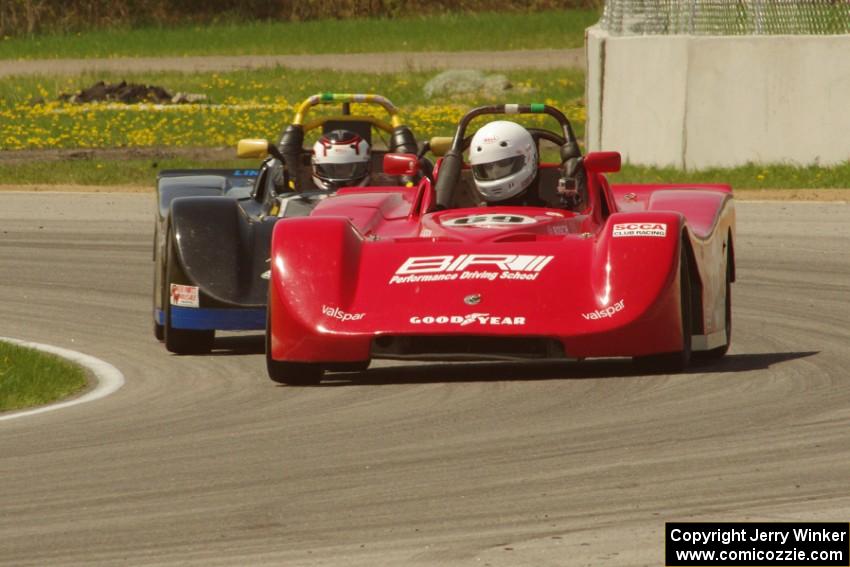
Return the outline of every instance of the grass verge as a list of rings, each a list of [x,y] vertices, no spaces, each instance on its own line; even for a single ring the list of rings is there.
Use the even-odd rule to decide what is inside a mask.
[[[78,366],[53,355],[0,341],[0,411],[8,411],[46,404],[64,398],[80,391],[87,385],[86,371]]]
[[[50,161],[47,168],[44,161],[35,158],[13,163],[0,162],[0,180],[7,184],[24,185],[79,185],[102,186],[128,185],[149,187],[153,190],[157,172],[161,169],[224,168],[248,169],[258,165],[258,161],[248,160],[205,159],[173,157],[164,158],[108,159],[87,158]],[[726,183],[737,189],[805,189],[850,188],[850,161],[834,167],[798,167],[787,165],[747,165],[739,167],[691,171],[682,171],[671,168],[660,168],[626,165],[620,173],[608,175],[609,179],[614,184],[637,183]],[[216,149],[209,153],[221,156],[221,149]],[[204,153],[202,149],[196,149],[191,152],[196,155]]]
[[[728,183],[734,188],[747,189],[791,189],[850,188],[850,161],[830,167],[814,166],[799,166],[778,164],[772,165],[763,165],[749,164],[733,168],[716,168],[688,171],[684,171],[673,168],[665,168],[625,165],[620,173],[609,175],[611,183]]]
[[[85,58],[143,56],[176,56],[278,54],[355,53],[401,51],[439,51],[506,50],[582,47],[584,39],[584,30],[598,21],[600,13],[594,10],[561,10],[535,13],[454,13],[398,19],[368,19],[238,23],[171,28],[114,29],[72,34],[44,35],[0,39],[0,59]]]
[[[254,166],[250,160],[225,159],[233,153],[212,150],[207,158],[202,150],[191,152],[192,157],[168,156],[169,150],[195,148],[233,148],[242,137],[276,138],[284,126],[292,120],[295,105],[310,94],[330,90],[341,92],[376,92],[390,97],[400,108],[401,115],[422,141],[433,135],[452,135],[458,120],[468,109],[481,104],[505,102],[545,102],[566,111],[579,137],[583,136],[586,114],[583,101],[584,73],[578,70],[520,70],[505,72],[512,88],[496,92],[482,90],[463,95],[430,99],[424,93],[425,85],[437,72],[373,74],[351,73],[318,74],[307,71],[280,68],[215,74],[150,73],[124,76],[102,74],[56,79],[17,77],[0,84],[0,150],[48,150],[86,148],[111,148],[113,157],[57,160],[46,167],[37,152],[31,158],[7,160],[0,155],[0,180],[12,184],[153,185],[157,170],[167,168],[222,167],[245,168]],[[758,165],[691,171],[626,165],[621,173],[611,176],[614,183],[728,183],[737,188],[850,188],[850,162],[831,167],[779,165],[764,166]],[[161,85],[170,90],[206,94],[211,104],[142,109],[137,105],[109,105],[29,104],[35,97],[53,101],[62,92],[74,92],[99,80],[114,82],[123,79],[132,82]],[[162,154],[151,158],[134,156],[134,148],[163,148]],[[533,125],[551,126],[548,118],[532,117]],[[127,153],[115,157],[114,151]]]
[[[153,191],[158,170],[166,169],[227,168],[250,169],[260,164],[255,160],[195,160],[176,157],[163,159],[74,159],[49,162],[49,167],[45,167],[45,162],[41,160],[23,161],[15,163],[0,163],[0,177],[3,183],[29,185],[41,184],[50,185],[87,185],[96,186],[127,185],[150,186]]]
[[[215,73],[151,72],[143,73],[85,72],[72,76],[17,76],[4,78],[0,85],[0,103],[8,109],[17,108],[21,111],[38,101],[52,103],[63,93],[73,94],[100,81],[108,83],[128,82],[162,86],[171,93],[184,92],[206,95],[208,104],[269,103],[280,101],[299,103],[308,96],[318,92],[371,92],[385,95],[398,105],[440,104],[454,101],[462,103],[486,103],[514,98],[528,100],[547,98],[573,99],[584,95],[586,73],[578,69],[559,68],[550,70],[524,69],[485,72],[483,76],[501,75],[508,79],[507,90],[500,90],[485,84],[466,95],[436,95],[430,98],[425,91],[425,85],[442,71],[410,71],[390,73],[332,72],[275,67]]]
[[[372,74],[354,73],[324,73],[278,68],[215,74],[149,73],[132,75],[86,74],[69,79],[18,77],[4,81],[0,88],[0,150],[73,148],[233,146],[243,137],[275,138],[293,118],[296,105],[309,95],[323,91],[380,93],[387,96],[400,108],[401,116],[420,138],[452,134],[460,117],[471,108],[481,104],[501,102],[545,102],[564,110],[574,123],[577,135],[582,136],[586,113],[582,102],[585,74],[579,70],[517,70],[501,73],[508,81],[509,88],[495,90],[485,82],[468,94],[428,98],[424,86],[439,73],[429,72]],[[173,93],[180,91],[206,95],[210,104],[152,106],[146,105],[98,104],[77,105],[55,102],[60,93],[74,93],[98,80],[113,82],[122,81],[159,85]],[[354,112],[370,111],[385,119],[384,110],[373,106],[357,106]],[[529,118],[530,123],[538,126],[551,119],[537,116]],[[54,102],[31,104],[36,98]]]

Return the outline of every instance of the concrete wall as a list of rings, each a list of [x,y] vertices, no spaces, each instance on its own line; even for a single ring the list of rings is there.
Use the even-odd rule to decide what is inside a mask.
[[[850,160],[850,36],[785,36],[731,37],[655,36],[613,37],[595,27],[588,30],[586,37],[588,64],[587,91],[587,143],[590,150],[618,150],[629,163],[697,169],[755,163],[835,164]]]

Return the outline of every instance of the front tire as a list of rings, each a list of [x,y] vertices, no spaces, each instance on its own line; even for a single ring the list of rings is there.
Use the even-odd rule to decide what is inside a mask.
[[[163,307],[165,323],[163,327],[163,338],[166,349],[170,352],[181,355],[192,354],[202,354],[209,353],[214,345],[215,330],[195,330],[174,328],[172,324],[172,308],[170,298],[170,286],[176,272],[177,267],[170,227],[166,236],[166,262],[165,279],[163,283]]]
[[[295,386],[306,386],[319,384],[323,375],[323,371],[320,365],[313,363],[299,363],[274,361],[267,354],[267,369],[270,379],[276,383]]]
[[[267,304],[267,312],[265,342],[265,353],[267,372],[271,380],[279,384],[304,386],[320,384],[323,373],[322,365],[315,363],[285,362],[274,360],[271,354],[272,317],[271,310],[271,300]],[[269,282],[270,288],[273,283]]]

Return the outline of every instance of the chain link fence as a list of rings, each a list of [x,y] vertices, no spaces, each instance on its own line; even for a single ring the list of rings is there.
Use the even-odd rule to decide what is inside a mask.
[[[806,35],[850,34],[850,0],[606,0],[600,26],[613,35],[625,36],[634,35]]]

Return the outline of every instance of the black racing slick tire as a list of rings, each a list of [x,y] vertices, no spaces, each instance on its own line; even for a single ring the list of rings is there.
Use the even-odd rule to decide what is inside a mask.
[[[215,330],[207,330],[178,329],[172,326],[172,310],[170,296],[170,286],[177,268],[174,246],[170,228],[166,236],[166,262],[165,279],[163,285],[163,309],[164,313],[163,338],[166,349],[170,352],[181,355],[210,353],[214,345]]]
[[[268,376],[273,381],[280,384],[296,386],[306,386],[319,384],[323,375],[323,367],[317,363],[287,362],[274,360],[271,355],[271,337],[272,333],[271,322],[271,302],[268,301],[265,340],[265,356]]]
[[[726,355],[731,345],[732,331],[731,287],[733,268],[732,263],[733,261],[731,253],[731,243],[726,246],[730,250],[727,254],[727,259],[725,285],[725,323],[726,343],[722,346],[704,352],[699,354],[699,358],[706,360],[717,360]]]
[[[323,371],[321,365],[313,363],[301,363],[274,361],[267,355],[267,369],[270,379],[276,383],[295,386],[306,386],[319,384],[323,375]]]
[[[681,319],[683,346],[682,351],[654,355],[635,357],[634,362],[642,371],[672,373],[684,371],[690,364],[692,351],[693,301],[691,294],[691,285],[688,252],[683,242],[681,246],[680,271],[680,285]]]
[[[164,341],[164,325],[160,324],[156,316],[157,298],[164,299],[165,295],[162,288],[165,286],[164,281],[164,276],[161,272],[161,264],[156,253],[156,248],[158,244],[158,226],[154,234],[154,243],[153,241],[154,250],[153,259],[154,257],[153,298],[154,310],[155,312],[153,326],[154,337],[160,342]],[[164,304],[160,303],[160,304],[164,309]]]

